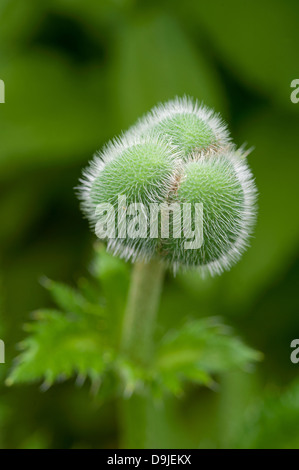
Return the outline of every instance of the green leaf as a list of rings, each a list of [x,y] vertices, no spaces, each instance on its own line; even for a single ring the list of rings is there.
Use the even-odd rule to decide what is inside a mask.
[[[53,281],[47,278],[43,278],[42,283],[49,291],[52,297],[60,309],[66,312],[90,314],[100,315],[104,315],[105,312],[103,306],[96,304],[88,302],[86,298],[80,292],[73,288],[65,284]]]
[[[30,334],[20,345],[22,352],[6,382],[9,386],[14,383],[36,381],[44,379],[44,388],[48,388],[54,381],[67,379],[76,374],[81,378],[90,377],[92,381],[99,380],[112,359],[112,354],[106,346],[104,336],[104,326],[102,320],[95,316],[83,316],[68,314],[53,310],[41,310],[35,313],[35,317],[38,321],[26,325],[26,329]]]
[[[128,268],[125,263],[115,258],[103,251],[102,247],[97,245],[95,259],[92,266],[93,277],[89,279],[81,278],[78,283],[79,289],[74,288],[62,283],[43,278],[42,283],[49,292],[59,310],[42,309],[33,313],[34,322],[25,325],[25,329],[29,335],[21,344],[22,353],[17,359],[16,363],[7,380],[7,384],[44,380],[43,388],[47,388],[55,382],[77,375],[80,383],[88,376],[96,389],[104,373],[112,367],[118,329],[120,322],[115,320],[124,306],[125,296],[121,295],[122,291],[127,291],[128,277]],[[108,380],[109,393],[115,386],[115,377],[112,382]],[[120,286],[120,296],[116,296],[114,290]]]
[[[164,380],[164,384],[173,391],[180,391],[179,382],[185,380],[212,386],[213,382],[212,375],[224,372],[231,369],[238,368],[245,368],[251,363],[261,359],[261,354],[248,347],[239,339],[233,336],[231,330],[220,323],[217,319],[210,318],[205,319],[190,321],[179,330],[170,331],[162,340],[157,352],[157,365]],[[177,377],[177,382],[173,378]]]

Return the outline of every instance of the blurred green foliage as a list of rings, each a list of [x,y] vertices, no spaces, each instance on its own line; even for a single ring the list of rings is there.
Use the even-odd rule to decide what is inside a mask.
[[[299,407],[298,366],[290,362],[290,343],[299,333],[298,281],[299,277],[298,246],[299,223],[297,213],[299,161],[297,157],[298,142],[299,106],[290,102],[290,84],[298,71],[298,2],[294,0],[236,0],[201,2],[194,0],[178,1],[96,0],[45,0],[3,0],[0,5],[0,77],[6,84],[6,103],[0,105],[0,208],[2,219],[0,234],[0,335],[6,345],[6,364],[0,366],[0,448],[92,447],[113,448],[119,445],[119,426],[116,419],[116,398],[108,389],[104,404],[101,394],[90,394],[90,384],[74,389],[73,379],[54,386],[42,394],[34,384],[6,388],[4,381],[16,355],[15,344],[24,339],[23,324],[28,323],[30,312],[45,306],[44,320],[60,328],[60,318],[53,312],[54,304],[38,281],[43,275],[73,285],[79,278],[79,289],[91,300],[87,303],[72,292],[53,294],[58,305],[65,298],[87,311],[94,321],[99,321],[93,306],[97,304],[112,313],[106,317],[113,323],[125,300],[130,266],[123,266],[120,272],[103,258],[102,265],[92,267],[101,277],[101,290],[95,292],[84,280],[89,279],[88,267],[93,257],[93,237],[81,216],[73,190],[87,161],[106,141],[127,128],[155,103],[188,93],[223,114],[238,145],[245,143],[256,148],[249,158],[259,189],[259,217],[252,245],[239,264],[221,277],[203,280],[194,272],[167,277],[160,310],[157,337],[160,342],[169,329],[169,340],[175,349],[180,347],[171,332],[187,327],[188,322],[201,322],[203,318],[220,316],[238,331],[247,344],[264,353],[264,360],[253,373],[234,371],[217,376],[218,390],[188,383],[180,400],[170,394],[163,405],[149,403],[149,427],[146,445],[150,447],[259,447],[298,448],[299,432],[296,423]],[[115,386],[112,375],[106,383]],[[47,288],[53,291],[53,284],[46,281]]]

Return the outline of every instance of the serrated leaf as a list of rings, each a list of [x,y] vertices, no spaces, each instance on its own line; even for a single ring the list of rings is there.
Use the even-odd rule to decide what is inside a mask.
[[[92,303],[87,300],[82,294],[82,293],[71,287],[65,284],[45,278],[42,280],[42,284],[47,288],[51,295],[53,299],[60,308],[66,312],[81,314],[87,314],[104,315],[105,312],[103,307],[101,305]]]
[[[234,337],[229,329],[223,325],[216,319],[202,319],[188,322],[179,330],[170,331],[162,340],[157,352],[157,365],[166,385],[172,390],[180,387],[173,381],[172,374],[182,381],[186,380],[211,386],[213,383],[212,374],[220,373],[235,368],[244,368],[253,362],[261,358],[260,354],[247,346],[239,339]]]
[[[112,359],[112,354],[105,342],[103,333],[104,327],[102,320],[95,316],[82,317],[71,314],[65,314],[59,311],[41,310],[35,314],[38,321],[29,324],[26,329],[31,333],[20,345],[23,351],[19,357],[7,381],[9,385],[18,382],[29,382],[44,379],[44,388],[52,385],[54,381],[67,379],[74,375],[90,377],[94,381],[101,376]]]

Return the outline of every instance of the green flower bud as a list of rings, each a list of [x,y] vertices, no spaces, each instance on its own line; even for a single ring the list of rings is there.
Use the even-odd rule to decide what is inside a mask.
[[[84,173],[80,194],[83,201],[82,206],[94,229],[98,220],[97,207],[102,204],[111,204],[114,209],[112,224],[115,224],[114,236],[109,238],[104,237],[108,243],[108,247],[113,253],[125,258],[135,260],[139,256],[148,259],[154,255],[159,241],[158,237],[149,237],[143,232],[140,237],[133,238],[123,234],[122,222],[127,216],[132,218],[132,214],[128,213],[128,207],[138,210],[138,205],[142,205],[146,211],[152,202],[158,204],[165,202],[173,186],[181,158],[176,148],[167,144],[161,138],[154,136],[138,138],[132,137],[127,139],[123,138],[109,144],[103,152],[97,155],[89,167]],[[150,233],[150,220],[147,216],[146,225],[146,233]]]
[[[202,244],[199,248],[185,249],[185,243],[187,239],[182,232],[181,238],[170,238],[163,240],[163,256],[175,269],[183,265],[188,267],[199,266],[203,272],[207,272],[220,274],[224,269],[229,269],[233,263],[237,261],[247,245],[249,236],[255,220],[255,206],[256,192],[252,176],[245,160],[240,158],[239,154],[231,150],[230,152],[224,153],[204,154],[194,155],[184,166],[179,183],[175,191],[171,194],[170,199],[181,204],[188,202],[193,206],[197,203],[202,203]]]
[[[180,267],[197,267],[204,273],[219,274],[237,261],[245,249],[255,220],[255,210],[256,190],[253,178],[242,151],[237,151],[231,143],[227,128],[213,112],[186,99],[173,101],[155,108],[119,139],[109,144],[91,163],[85,172],[80,189],[82,207],[98,237],[106,240],[109,251],[128,260],[159,258],[176,270]]]
[[[159,105],[139,120],[137,124],[129,132],[135,135],[148,135],[149,131],[154,134],[163,136],[179,148],[183,155],[184,159],[188,159],[190,154],[194,152],[217,150],[226,147],[230,141],[229,133],[225,124],[220,117],[211,110],[185,97],[181,99],[178,98],[163,105]]]

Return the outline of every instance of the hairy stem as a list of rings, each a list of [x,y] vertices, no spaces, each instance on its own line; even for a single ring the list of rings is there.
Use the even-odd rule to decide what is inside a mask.
[[[164,267],[158,260],[153,260],[149,263],[135,263],[133,271],[127,306],[124,317],[122,343],[122,350],[130,360],[134,361],[140,366],[147,367],[150,363],[153,350],[153,334],[155,326],[155,322],[163,283],[164,273]],[[123,399],[121,407],[123,439],[122,446],[126,448],[142,448],[146,447],[147,418],[150,406],[152,401],[148,390],[145,390],[143,395],[134,394],[129,398]]]
[[[123,351],[133,360],[145,366],[151,360],[152,346],[152,337],[161,293],[164,274],[164,266],[157,260],[153,260],[148,263],[135,263],[133,271],[127,306],[124,318],[122,344]]]

